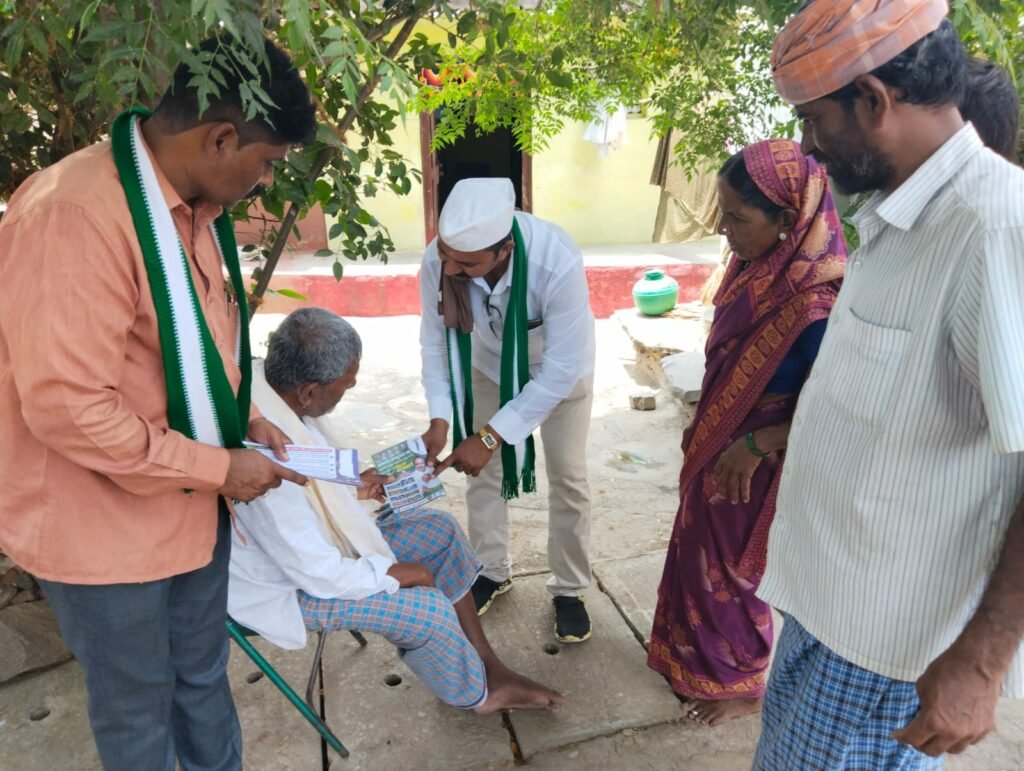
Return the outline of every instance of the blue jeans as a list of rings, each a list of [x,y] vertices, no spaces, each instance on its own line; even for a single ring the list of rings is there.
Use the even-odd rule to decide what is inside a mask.
[[[216,545],[211,562],[203,568],[161,580],[142,583],[102,585],[84,585],[39,581],[53,608],[65,641],[85,672],[90,723],[102,764],[107,771],[173,771],[176,757],[183,771],[225,771],[242,769],[241,732],[226,673],[230,645],[225,626],[231,525],[225,509],[221,504]]]

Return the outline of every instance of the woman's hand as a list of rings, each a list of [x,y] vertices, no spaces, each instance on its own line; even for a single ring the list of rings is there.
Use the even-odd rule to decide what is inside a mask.
[[[375,500],[379,502],[383,502],[387,499],[384,490],[384,484],[394,481],[394,477],[380,475],[374,467],[371,467],[362,472],[359,476],[364,486],[357,488],[357,499],[362,500]]]
[[[741,437],[725,450],[720,456],[714,467],[713,474],[719,493],[730,500],[734,505],[741,501],[747,504],[750,500],[750,487],[751,479],[762,459],[752,454],[747,446],[745,437]]]

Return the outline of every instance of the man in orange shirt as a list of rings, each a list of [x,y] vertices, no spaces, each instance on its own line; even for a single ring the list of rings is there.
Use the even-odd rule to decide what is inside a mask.
[[[225,37],[201,45],[223,77],[221,91],[201,114],[190,72],[181,65],[156,111],[132,110],[115,120],[110,140],[82,150],[30,178],[15,193],[0,228],[0,421],[6,437],[0,448],[0,547],[38,578],[55,611],[63,636],[85,672],[92,729],[104,768],[135,771],[181,769],[241,769],[241,736],[226,674],[228,646],[225,628],[229,533],[228,500],[250,500],[285,481],[305,485],[306,479],[240,445],[244,437],[272,445],[283,459],[286,436],[249,407],[250,363],[244,286],[227,209],[256,188],[273,182],[273,164],[315,133],[315,112],[307,89],[285,53],[268,41],[258,83],[274,103],[268,115],[248,120],[239,94],[257,84],[241,82],[232,42]]]

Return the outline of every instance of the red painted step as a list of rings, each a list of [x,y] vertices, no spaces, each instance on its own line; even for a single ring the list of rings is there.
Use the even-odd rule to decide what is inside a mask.
[[[331,310],[343,316],[370,316],[418,315],[420,311],[418,265],[396,265],[370,268],[360,266],[361,270],[350,269],[340,282],[320,271],[305,274],[283,273],[275,275],[271,282],[271,289],[290,289],[305,295],[311,304]],[[642,277],[647,266],[587,265],[585,269],[590,291],[592,310],[596,318],[607,318],[616,310],[633,306],[632,287]],[[680,284],[679,303],[697,299],[704,283],[715,267],[710,261],[693,261],[656,264]],[[306,303],[281,296],[268,295],[261,307],[262,312],[285,313]]]

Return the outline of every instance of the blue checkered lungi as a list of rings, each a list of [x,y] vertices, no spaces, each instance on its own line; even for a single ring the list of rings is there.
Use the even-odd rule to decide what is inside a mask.
[[[785,616],[783,631],[778,641],[763,705],[762,732],[753,766],[754,771],[913,771],[942,768],[943,758],[932,758],[891,738],[892,732],[906,726],[919,711],[919,703],[914,683],[896,680],[864,670],[841,657],[816,639],[791,616]]]
[[[458,523],[449,514],[436,510],[420,509],[391,515],[379,522],[381,531],[399,562],[424,564],[431,569],[436,586],[399,589],[394,595],[381,592],[362,600],[326,599],[314,597],[299,589],[299,605],[306,627],[311,630],[355,629],[380,634],[396,645],[404,662],[439,699],[453,706],[469,709],[479,705],[487,696],[485,669],[481,658],[462,630],[453,605],[468,593],[482,567]]]

